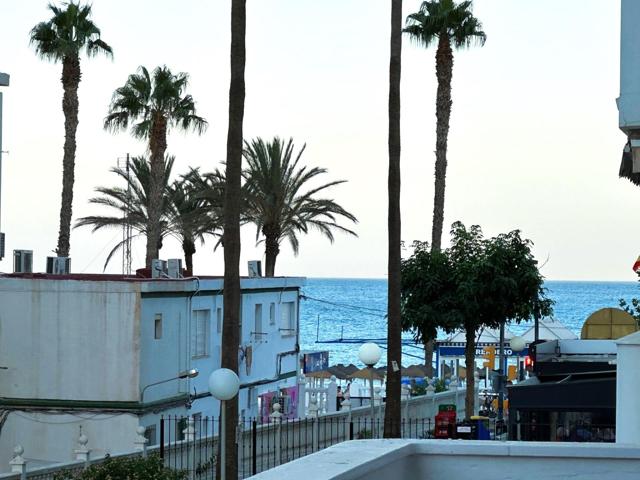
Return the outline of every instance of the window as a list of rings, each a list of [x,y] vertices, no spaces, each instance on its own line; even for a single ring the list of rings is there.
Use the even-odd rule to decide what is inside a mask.
[[[154,339],[161,339],[162,337],[162,313],[157,313],[159,314],[155,314],[154,323]]]
[[[262,341],[262,304],[257,304],[255,305],[254,328],[253,334],[252,336],[255,341]]]
[[[209,355],[209,339],[210,317],[210,310],[194,310],[192,316],[193,320],[192,331],[192,357],[205,357]]]
[[[271,303],[270,305],[269,320],[269,324],[271,325],[275,325],[276,315],[276,307],[275,303]]]
[[[295,306],[294,302],[283,302],[281,305],[281,319],[280,330],[283,335],[291,335],[295,334]]]
[[[222,308],[218,307],[216,313],[217,311],[217,330],[216,328],[217,333],[221,334],[222,332],[223,318],[223,312]]]
[[[150,425],[145,428],[144,436],[148,441],[148,446],[152,446],[157,444],[156,434],[157,430],[156,429],[156,425]]]

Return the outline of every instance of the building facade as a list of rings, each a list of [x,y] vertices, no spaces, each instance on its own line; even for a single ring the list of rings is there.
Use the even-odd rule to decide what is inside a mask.
[[[208,375],[220,366],[223,313],[223,278],[151,279],[110,275],[73,275],[15,274],[0,277],[0,369],[0,471],[6,471],[14,444],[22,444],[33,466],[73,459],[73,446],[81,428],[88,438],[94,455],[131,450],[139,425],[146,427],[151,444],[156,443],[161,415],[188,415],[219,416],[219,403],[208,394]],[[258,417],[259,399],[266,394],[297,386],[299,335],[299,291],[304,282],[303,278],[242,278],[241,283],[242,295],[239,373],[241,387],[238,399],[240,414],[246,417]],[[178,379],[179,373],[198,368],[198,377]]]

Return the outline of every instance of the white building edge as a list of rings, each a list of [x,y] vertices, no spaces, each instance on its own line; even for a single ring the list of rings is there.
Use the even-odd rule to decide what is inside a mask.
[[[214,277],[183,279],[153,279],[107,275],[74,275],[14,274],[0,276],[0,436],[0,471],[6,471],[14,445],[22,444],[32,467],[75,459],[73,448],[81,427],[91,440],[92,457],[131,450],[138,426],[146,427],[152,444],[158,442],[157,430],[161,415],[187,415],[218,416],[220,404],[209,395],[207,383],[210,372],[220,367],[223,296],[223,279]],[[305,278],[241,278],[242,299],[239,362],[241,386],[238,400],[240,415],[247,417],[258,417],[258,395],[296,385],[299,366],[299,291],[305,282]],[[177,373],[194,368],[200,371],[196,378],[170,381],[145,388],[156,382],[177,377]]]

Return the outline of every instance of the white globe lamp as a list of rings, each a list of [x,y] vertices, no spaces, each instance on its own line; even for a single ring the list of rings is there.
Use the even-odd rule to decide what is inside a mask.
[[[510,344],[512,351],[517,352],[523,351],[526,346],[526,342],[524,338],[520,336],[515,336],[510,339]]]
[[[371,397],[370,401],[371,415],[371,427],[372,437],[376,438],[374,421],[375,419],[374,398],[373,377],[373,366],[380,360],[382,352],[380,348],[377,344],[369,342],[361,345],[358,352],[358,356],[361,362],[365,364],[370,369],[370,387]]]
[[[360,361],[369,367],[373,367],[380,359],[382,353],[380,348],[377,344],[373,343],[365,343],[359,348],[358,355]]]
[[[225,465],[226,461],[225,450],[226,443],[225,414],[226,409],[224,402],[232,399],[237,395],[240,386],[240,382],[236,373],[229,369],[221,368],[211,373],[208,380],[208,388],[211,395],[222,402],[221,415],[220,419],[221,431],[220,451],[221,463],[220,465],[221,479],[225,480]]]
[[[217,400],[226,401],[232,399],[238,393],[240,382],[236,373],[229,369],[222,368],[212,372],[209,377],[208,384],[209,391]]]

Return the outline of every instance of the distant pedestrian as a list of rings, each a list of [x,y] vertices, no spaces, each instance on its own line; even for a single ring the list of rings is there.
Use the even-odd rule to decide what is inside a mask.
[[[343,394],[341,386],[338,386],[337,389],[337,399],[336,397],[337,403],[337,410],[341,410],[342,406],[342,403],[344,399],[344,394]]]

